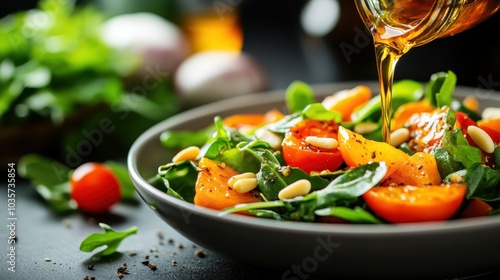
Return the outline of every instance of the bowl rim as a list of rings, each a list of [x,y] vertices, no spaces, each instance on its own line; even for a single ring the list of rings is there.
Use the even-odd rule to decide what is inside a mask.
[[[220,215],[220,211],[198,206],[171,196],[149,184],[146,179],[141,176],[138,168],[139,164],[136,159],[146,144],[154,138],[159,139],[160,134],[170,127],[180,125],[188,120],[208,115],[213,115],[225,108],[237,109],[251,105],[255,106],[283,100],[283,90],[274,90],[260,93],[254,93],[230,98],[214,102],[184,111],[157,124],[145,131],[135,140],[130,149],[127,158],[127,164],[130,177],[136,189],[139,188],[178,208],[208,219],[218,219],[227,223],[269,230],[290,231],[305,234],[345,234],[365,236],[378,235],[382,234],[387,235],[444,233],[448,234],[460,231],[471,230],[477,230],[500,225],[500,215],[490,217],[461,219],[437,222],[427,222],[403,224],[327,224],[296,221],[280,221],[232,214]],[[334,87],[347,87],[364,84],[373,88],[376,83],[372,81],[359,81],[357,82],[347,82],[313,85],[315,92],[323,92]],[[490,95],[491,91],[478,94],[478,87],[475,94],[481,99],[493,99],[500,102],[500,96]],[[456,96],[463,97],[471,94],[464,93],[475,88],[462,86],[457,86]],[[265,98],[255,98],[256,95],[260,95]]]

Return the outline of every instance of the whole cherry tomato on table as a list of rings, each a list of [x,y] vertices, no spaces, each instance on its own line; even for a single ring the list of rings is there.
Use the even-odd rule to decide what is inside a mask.
[[[121,190],[119,181],[108,167],[100,163],[85,163],[74,170],[70,175],[71,195],[72,199],[78,204],[78,208],[86,212],[95,214],[107,212],[112,206],[120,201],[121,197]]]
[[[306,119],[293,126],[286,134],[282,144],[283,154],[284,159],[287,165],[298,168],[307,173],[314,171],[320,172],[324,170],[335,171],[342,165],[343,161],[342,157],[338,148],[330,149],[326,149],[312,145],[305,140],[307,136],[312,136],[337,139],[339,125],[333,121],[321,121],[310,119]]]

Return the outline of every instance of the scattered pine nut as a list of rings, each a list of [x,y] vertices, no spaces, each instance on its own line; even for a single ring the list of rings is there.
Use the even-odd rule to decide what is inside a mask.
[[[235,175],[230,178],[229,177],[228,183],[229,187],[233,187],[236,181],[243,179],[254,178],[256,178],[256,174],[255,174],[251,172],[245,172],[247,173],[243,173]]]
[[[406,128],[400,128],[393,131],[390,136],[390,144],[395,147],[397,147],[406,142],[410,139],[410,131]]]
[[[483,120],[487,120],[496,119],[500,118],[500,108],[489,107],[484,109],[481,116]]]
[[[338,147],[338,142],[335,138],[328,137],[327,137],[307,136],[304,141],[310,144],[319,148],[326,149],[334,149]]]
[[[241,193],[246,193],[256,188],[258,184],[258,182],[256,178],[242,178],[244,179],[240,179],[234,182],[233,188],[236,192]]]
[[[353,129],[354,131],[355,132],[359,134],[366,134],[375,131],[379,126],[377,123],[365,122],[357,124],[356,124]]]
[[[172,160],[173,163],[177,163],[186,160],[194,160],[199,156],[200,152],[200,148],[195,146],[191,146],[182,150],[175,155]]]
[[[266,129],[260,129],[255,132],[255,136],[260,140],[267,142],[268,142],[273,149],[279,149],[281,148],[281,144],[283,139],[278,135]]]
[[[467,129],[469,135],[477,146],[482,150],[488,153],[493,153],[495,148],[495,144],[494,142],[488,134],[482,129],[476,126],[469,126]]]
[[[304,195],[309,193],[311,189],[311,182],[305,179],[301,179],[287,186],[281,190],[278,194],[279,199],[283,200],[286,199],[290,199],[295,197]]]

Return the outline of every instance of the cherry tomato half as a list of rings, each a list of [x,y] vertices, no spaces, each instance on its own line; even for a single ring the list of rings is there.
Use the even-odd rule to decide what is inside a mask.
[[[85,163],[74,170],[70,176],[71,192],[71,197],[77,204],[79,209],[94,214],[107,212],[112,206],[120,201],[121,197],[121,191],[119,182],[111,170],[103,164],[99,163]]]
[[[330,149],[325,149],[312,145],[305,141],[307,136],[313,136],[337,139],[339,125],[333,121],[322,121],[306,119],[293,126],[286,134],[282,144],[283,154],[284,159],[287,165],[298,168],[307,173],[314,171],[320,172],[325,170],[334,171],[338,169],[342,165],[343,161],[341,154],[338,148]]]
[[[393,223],[405,223],[435,221],[443,221],[452,217],[463,202],[466,190],[466,186],[462,184],[452,184],[440,186],[423,186],[419,187],[411,186],[379,187],[374,187],[363,195],[363,197],[368,206],[377,214],[386,220]]]

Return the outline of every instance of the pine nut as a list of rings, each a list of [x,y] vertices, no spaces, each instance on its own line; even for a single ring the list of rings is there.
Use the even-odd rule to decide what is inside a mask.
[[[334,149],[338,147],[338,142],[336,139],[328,137],[306,136],[308,137],[305,138],[305,142],[322,149]]]
[[[260,129],[255,132],[255,136],[260,140],[267,142],[268,142],[273,149],[279,149],[281,148],[281,144],[283,139],[278,135],[268,130],[264,129]]]
[[[366,122],[362,123],[360,123],[355,125],[353,129],[354,131],[355,132],[359,134],[365,134],[370,133],[376,130],[380,126],[376,123]]]
[[[469,126],[467,129],[469,135],[477,146],[484,151],[488,153],[493,153],[495,148],[495,144],[489,135],[485,131],[480,128],[476,126]]]
[[[239,193],[246,193],[256,188],[258,184],[258,182],[256,178],[244,178],[235,181],[233,187],[234,190]]]
[[[406,128],[400,128],[393,131],[390,136],[390,144],[395,147],[399,147],[402,144],[406,142],[410,139],[410,131]]]
[[[311,182],[305,179],[301,179],[287,186],[281,190],[278,194],[279,199],[283,200],[286,199],[290,199],[295,197],[304,195],[309,193],[311,189]]]
[[[177,163],[186,160],[194,160],[199,156],[200,152],[200,148],[195,146],[191,146],[182,150],[175,155],[172,160],[173,163]]]
[[[255,180],[256,176],[257,175],[251,172],[245,172],[247,173],[243,173],[232,176],[228,181],[228,185],[231,187],[233,187],[236,181],[243,179],[254,178]]]
[[[483,120],[487,120],[496,119],[500,118],[500,108],[488,107],[483,110],[482,115],[481,115]]]

